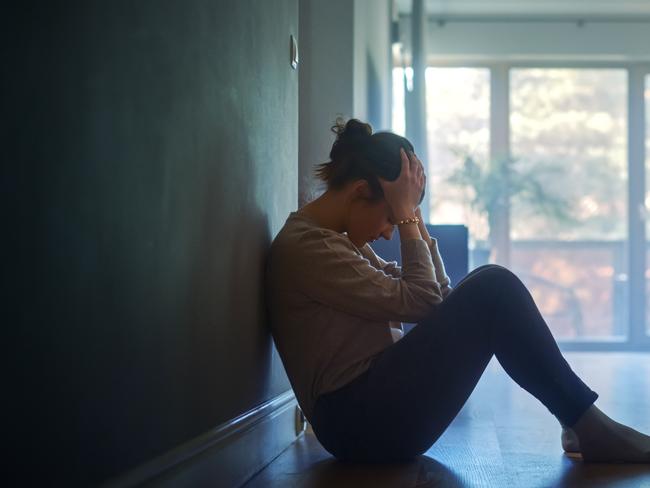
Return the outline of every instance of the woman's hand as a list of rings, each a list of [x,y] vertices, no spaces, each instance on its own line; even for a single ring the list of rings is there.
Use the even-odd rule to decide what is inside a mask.
[[[389,181],[379,178],[380,183],[384,192],[385,199],[390,207],[396,220],[400,220],[413,217],[415,210],[419,203],[424,187],[425,182],[424,171],[422,164],[412,151],[408,156],[404,149],[400,149],[401,162],[402,164],[400,173],[398,177],[395,181]]]
[[[419,218],[420,222],[418,224],[418,228],[420,232],[422,239],[426,241],[430,247],[432,243],[432,239],[429,234],[424,221],[421,214],[421,209],[419,205],[415,211],[415,215]]]

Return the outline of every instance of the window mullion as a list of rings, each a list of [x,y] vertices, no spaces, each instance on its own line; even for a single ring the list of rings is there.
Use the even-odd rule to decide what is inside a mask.
[[[629,177],[628,202],[628,272],[629,322],[630,330],[629,339],[631,344],[640,344],[645,338],[645,293],[646,247],[645,224],[643,213],[645,194],[645,103],[644,95],[645,83],[645,70],[639,66],[633,65],[628,69],[628,173]]]
[[[489,157],[492,162],[510,156],[510,127],[509,118],[510,114],[509,71],[509,66],[505,64],[496,64],[491,67],[490,72],[490,146]],[[510,267],[510,209],[507,204],[499,211],[503,213],[498,220],[502,224],[497,231],[498,235],[496,237],[498,243],[493,243],[500,251],[497,255],[496,263]]]

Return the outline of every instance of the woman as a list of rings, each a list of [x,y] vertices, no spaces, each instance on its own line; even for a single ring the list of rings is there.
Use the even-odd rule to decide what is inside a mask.
[[[516,382],[542,402],[562,425],[562,445],[566,452],[580,452],[585,462],[650,462],[650,437],[612,420],[593,404],[598,396],[570,369],[526,287],[510,270],[497,265],[480,266],[452,288],[435,240],[428,235],[418,207],[424,195],[425,179],[423,168],[408,139],[386,132],[373,134],[369,125],[354,119],[332,127],[337,135],[328,162],[319,166],[317,175],[328,184],[324,194],[291,214],[272,244],[267,269],[267,292],[273,337],[299,403],[321,444],[338,459],[373,462],[408,460],[426,451],[442,434],[465,403],[493,355]],[[390,239],[396,224],[400,231],[402,266],[376,256],[367,243],[380,237]],[[407,335],[393,338],[403,322],[419,323]]]

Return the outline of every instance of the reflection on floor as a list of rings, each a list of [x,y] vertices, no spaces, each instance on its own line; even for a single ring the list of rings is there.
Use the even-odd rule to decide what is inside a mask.
[[[560,443],[560,425],[545,407],[508,377],[494,357],[470,398],[444,434],[425,455],[410,463],[380,466],[350,465],[338,462],[322,448],[313,434],[307,433],[246,484],[245,488],[274,487],[378,487],[567,487],[650,488],[650,465],[583,464],[581,460],[564,456]],[[614,419],[645,433],[650,433],[650,353],[595,353],[565,352],[565,356],[574,371],[599,395],[596,405]]]

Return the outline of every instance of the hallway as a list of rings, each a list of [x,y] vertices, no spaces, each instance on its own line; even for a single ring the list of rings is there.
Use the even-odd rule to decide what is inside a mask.
[[[285,293],[283,286],[267,288],[269,250],[291,214],[321,196],[326,186],[317,171],[332,158],[336,121],[355,118],[368,123],[373,131],[405,135],[423,163],[426,179],[419,207],[421,222],[454,238],[437,240],[452,287],[474,268],[489,263],[505,265],[523,279],[570,364],[600,396],[598,406],[615,419],[650,435],[650,0],[620,2],[586,1],[280,0],[17,2],[1,15],[3,86],[0,96],[3,142],[2,194],[5,236],[2,242],[8,380],[5,436],[7,478],[21,480],[21,486],[183,487],[494,486],[627,486],[650,488],[650,466],[584,466],[562,454],[559,424],[540,403],[507,378],[496,359],[444,436],[414,464],[389,467],[343,466],[296,426],[297,396],[271,328],[271,292]],[[311,319],[331,316],[306,313],[295,325],[288,350],[324,375],[343,364],[340,344],[356,346],[349,365],[369,356],[367,340],[348,340],[327,322],[319,334]],[[375,238],[375,206],[362,191],[338,210],[374,209],[317,232],[350,231],[352,222],[374,224],[362,237]],[[392,345],[390,324],[423,303],[390,306],[380,304],[384,330],[360,327],[347,330]],[[349,170],[367,163],[362,137],[343,168],[356,179],[374,182],[390,152],[368,165],[366,177]],[[328,299],[313,298],[304,286],[294,292],[301,306],[333,311]],[[356,289],[334,283],[335,299],[351,302]],[[398,232],[387,244],[402,258]],[[426,250],[419,270],[431,277]],[[330,267],[318,277],[337,277]],[[313,271],[316,258],[299,269]]]
[[[247,484],[244,488],[279,487],[293,486],[298,488],[329,487],[508,487],[512,488],[571,487],[650,488],[650,468],[646,465],[583,465],[581,461],[564,456],[560,443],[561,428],[558,423],[542,405],[508,377],[494,357],[469,400],[444,434],[424,456],[409,464],[375,467],[339,463],[321,447],[313,434],[307,432]],[[613,418],[643,432],[650,431],[650,353],[596,353],[566,352],[565,356],[572,367],[600,396],[595,404]]]

